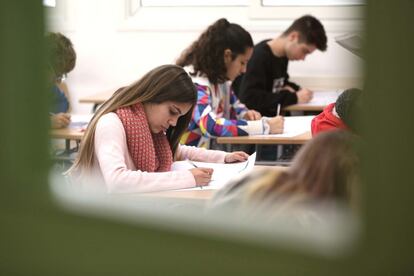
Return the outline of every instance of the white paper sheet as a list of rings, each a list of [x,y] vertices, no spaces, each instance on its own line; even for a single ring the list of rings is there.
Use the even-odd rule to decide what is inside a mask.
[[[214,170],[211,181],[208,186],[204,186],[203,189],[219,189],[223,187],[229,180],[241,173],[245,173],[251,171],[254,166],[256,158],[256,153],[251,154],[248,159],[248,160],[244,162],[232,163],[225,163],[227,164],[220,163],[216,163],[200,162],[192,161],[196,166],[200,167],[209,168],[213,168]],[[186,170],[194,168],[194,167],[190,162],[186,161],[177,161],[173,163],[172,168],[173,171],[180,170]],[[191,188],[197,190],[202,189],[199,187],[195,188]],[[190,189],[183,189],[186,190],[192,190]]]
[[[311,123],[312,119],[316,116],[291,116],[287,117],[284,117],[285,121],[284,122],[284,132],[281,134],[277,134],[261,135],[249,136],[252,137],[293,137],[304,133],[311,130]]]
[[[71,121],[68,127],[70,128],[77,129],[86,129],[87,126],[94,114],[71,114]]]
[[[339,90],[327,91],[314,91],[313,97],[311,101],[308,103],[302,104],[300,105],[310,106],[314,106],[327,105],[331,103],[334,103],[338,97],[343,91],[342,89],[337,89]]]

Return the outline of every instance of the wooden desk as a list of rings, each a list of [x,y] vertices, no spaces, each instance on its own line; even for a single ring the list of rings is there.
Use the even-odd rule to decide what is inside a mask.
[[[83,97],[79,99],[80,104],[81,103],[84,103],[101,104],[111,97],[112,95],[116,90],[117,89],[113,89],[109,90],[101,92],[88,96]]]
[[[312,139],[311,131],[307,131],[299,135],[292,137],[283,137],[262,135],[252,136],[225,137],[217,137],[217,143],[222,144],[254,144],[258,145],[265,144],[304,144],[308,141]]]
[[[62,154],[69,154],[74,151],[77,151],[80,140],[82,139],[84,135],[84,131],[80,130],[81,129],[69,128],[63,128],[61,129],[54,129],[50,130],[50,137],[53,139],[64,139],[65,141],[65,150]],[[76,145],[75,150],[72,150],[71,147],[70,142],[73,140],[77,142],[77,147]]]
[[[310,130],[311,130],[311,122],[314,116],[288,116],[290,117],[285,117],[283,134],[279,135],[253,135],[249,136],[227,137],[220,137],[216,138],[218,144],[254,144],[258,145],[265,144],[276,144],[280,145],[287,144],[303,144],[310,140],[312,137]]]
[[[202,200],[207,200],[211,198],[216,191],[217,190],[198,189],[200,190],[187,190],[178,191],[176,190],[172,191],[168,191],[149,193],[145,195],[151,196],[169,198],[191,199]]]
[[[292,154],[284,154],[284,145],[302,145],[312,139],[311,130],[311,121],[315,116],[288,116],[290,117],[285,117],[284,130],[283,134],[275,135],[256,135],[232,137],[219,137],[215,139],[218,144],[225,144],[226,151],[230,152],[234,150],[232,145],[238,144],[243,145],[249,144],[254,146],[257,153],[257,158],[256,163],[272,165],[289,165],[291,161],[294,152],[293,149],[296,151],[299,146],[291,147]],[[265,148],[265,155],[261,154]],[[266,159],[271,156],[271,160]],[[268,144],[268,148],[264,146]],[[263,156],[268,156],[267,158]]]
[[[283,111],[308,111],[321,112],[326,106],[327,105],[315,104],[316,105],[308,104],[295,104],[293,105],[287,106],[283,108]]]
[[[58,139],[77,140],[81,140],[83,137],[84,133],[85,132],[78,129],[67,128],[64,128],[60,129],[52,129],[50,132],[50,134],[51,138]]]
[[[92,103],[93,105],[93,107],[92,112],[94,113],[96,111],[97,107],[103,103],[112,96],[116,89],[112,89],[110,90],[109,90],[98,93],[88,96],[80,98],[79,101],[81,103]]]
[[[189,199],[194,200],[198,200],[205,201],[211,199],[217,190],[208,189],[200,189],[196,190],[177,190],[157,192],[149,193],[143,195],[150,196],[166,198]],[[278,170],[287,170],[287,167],[277,166],[267,166],[255,165],[253,169],[254,171],[259,170],[267,169]]]

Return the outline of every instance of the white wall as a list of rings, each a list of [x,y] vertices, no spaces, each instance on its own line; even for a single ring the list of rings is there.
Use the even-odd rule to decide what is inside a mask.
[[[230,21],[241,25],[250,31],[255,42],[259,42],[263,39],[275,37],[289,25],[295,17],[278,19],[252,19],[249,15],[252,9],[248,7],[229,7],[213,8],[209,7],[197,8],[138,8],[133,5],[137,1],[125,0],[108,0],[104,1],[94,0],[57,0],[57,7],[48,13],[49,19],[49,30],[62,32],[71,39],[74,44],[77,55],[77,63],[75,69],[69,73],[67,81],[71,95],[71,101],[74,113],[87,113],[91,111],[91,105],[77,103],[80,97],[125,85],[137,79],[150,69],[161,64],[172,63],[183,50],[210,24],[219,18],[225,17]],[[317,52],[307,57],[304,62],[290,62],[290,74],[292,78],[304,77],[308,79],[319,78],[356,78],[361,77],[363,63],[360,59],[339,46],[333,41],[335,36],[348,32],[361,31],[361,20],[340,20],[320,18],[326,29],[328,36],[328,51],[323,53]],[[295,12],[300,15],[308,13],[308,9],[302,8]],[[330,18],[336,17],[330,13]]]

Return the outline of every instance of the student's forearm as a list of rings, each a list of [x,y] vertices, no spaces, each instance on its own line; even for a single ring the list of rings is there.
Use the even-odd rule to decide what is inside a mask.
[[[198,161],[217,163],[224,163],[224,158],[227,153],[223,151],[217,150],[209,150],[202,148],[195,147],[193,146],[179,145],[178,149],[177,150],[177,156],[178,160],[183,160],[187,158],[191,160]]]
[[[109,170],[104,173],[104,177],[107,190],[110,193],[132,193],[151,192],[175,189],[178,189],[195,187],[195,181],[193,175],[188,171],[153,172],[134,171],[126,169],[121,169],[117,168],[116,170]]]

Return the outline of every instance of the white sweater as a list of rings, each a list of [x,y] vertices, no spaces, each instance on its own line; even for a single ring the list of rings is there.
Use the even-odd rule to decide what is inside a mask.
[[[196,183],[194,178],[190,171],[148,172],[141,171],[136,169],[128,150],[125,131],[121,121],[115,113],[109,113],[102,116],[98,121],[95,134],[95,166],[94,171],[100,182],[105,184],[106,188],[109,193],[128,193],[147,192],[176,189],[195,187]],[[181,160],[186,158],[196,161],[202,161],[220,163],[224,163],[226,152],[213,150],[208,150],[199,148],[180,145],[177,150],[176,159]]]

